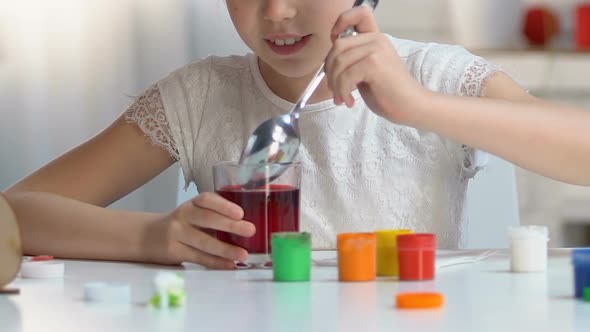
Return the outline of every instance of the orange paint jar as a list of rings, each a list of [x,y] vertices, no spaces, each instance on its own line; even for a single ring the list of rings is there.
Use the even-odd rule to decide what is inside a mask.
[[[376,244],[377,242],[375,233],[344,233],[338,235],[337,241],[338,255],[339,281],[372,281],[376,279],[376,267],[377,263],[376,252]]]

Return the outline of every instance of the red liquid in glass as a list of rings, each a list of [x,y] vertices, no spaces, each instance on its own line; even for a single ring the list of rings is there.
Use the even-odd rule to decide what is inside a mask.
[[[249,238],[244,237],[224,232],[217,231],[217,238],[222,241],[242,247],[252,254],[259,254],[270,253],[271,234],[277,232],[299,232],[299,189],[286,185],[270,185],[268,190],[263,189],[251,190],[245,190],[238,186],[227,186],[216,192],[223,197],[241,206],[244,210],[244,220],[251,222],[256,226],[256,234]],[[268,227],[265,219],[268,218]]]

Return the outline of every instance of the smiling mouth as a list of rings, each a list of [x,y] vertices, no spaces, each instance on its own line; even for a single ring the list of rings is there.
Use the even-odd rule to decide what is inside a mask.
[[[310,39],[311,35],[307,35],[302,37],[293,37],[282,39],[277,38],[265,39],[265,41],[272,51],[279,55],[292,55],[297,53],[302,50]]]
[[[299,42],[304,38],[302,37],[295,37],[297,38],[281,39],[272,39],[267,41],[269,41],[272,43],[273,43],[278,46],[289,46]]]

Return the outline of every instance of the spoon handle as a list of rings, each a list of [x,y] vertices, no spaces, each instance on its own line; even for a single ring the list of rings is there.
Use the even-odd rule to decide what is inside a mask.
[[[321,68],[319,69],[314,78],[307,87],[294,108],[291,112],[294,116],[298,116],[300,112],[306,105],[309,99],[313,94],[319,85],[326,75],[325,70],[325,64],[322,64]]]
[[[295,106],[291,113],[294,117],[298,117],[300,113],[301,109],[303,109],[319,85],[326,75],[325,70],[325,62],[320,68],[316,74],[314,78],[309,84]],[[356,0],[354,7],[365,5],[370,7],[374,10],[380,0]],[[339,38],[344,38],[357,35],[358,33],[354,27],[349,27],[348,29],[339,35]]]

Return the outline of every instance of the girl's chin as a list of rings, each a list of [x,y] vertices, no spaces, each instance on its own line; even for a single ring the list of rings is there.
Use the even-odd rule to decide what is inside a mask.
[[[310,66],[309,62],[303,61],[290,61],[286,62],[282,61],[274,61],[270,64],[266,65],[271,68],[273,72],[287,78],[296,79],[300,78],[311,77],[311,75],[315,75],[317,71],[321,65],[321,63],[316,66]]]

